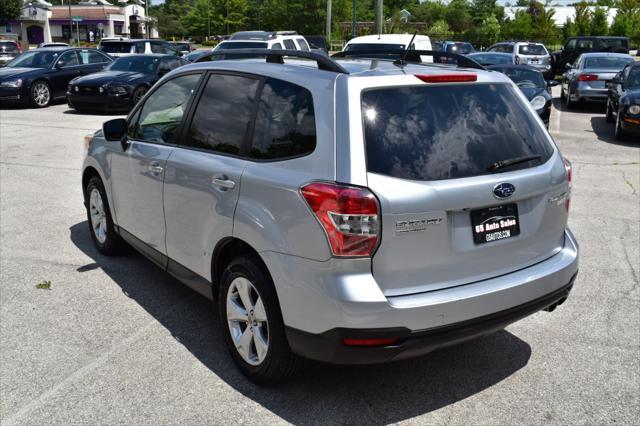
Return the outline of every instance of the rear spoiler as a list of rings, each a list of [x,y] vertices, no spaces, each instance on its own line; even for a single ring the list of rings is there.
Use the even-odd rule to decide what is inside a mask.
[[[454,65],[458,67],[485,70],[485,68],[477,62],[463,55],[439,51],[425,50],[406,50],[370,49],[366,50],[343,51],[333,54],[331,58],[355,58],[378,59],[386,59],[393,60],[398,65],[403,65],[406,63],[429,64],[431,62],[424,62],[421,56],[429,56],[433,57],[433,62],[438,63]]]

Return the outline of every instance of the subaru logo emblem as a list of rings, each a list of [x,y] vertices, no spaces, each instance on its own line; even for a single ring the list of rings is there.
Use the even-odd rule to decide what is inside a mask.
[[[500,183],[494,187],[493,192],[494,196],[499,199],[505,199],[511,196],[515,191],[515,186],[509,183]]]

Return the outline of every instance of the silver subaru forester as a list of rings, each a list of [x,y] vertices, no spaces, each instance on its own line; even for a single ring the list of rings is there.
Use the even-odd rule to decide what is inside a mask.
[[[217,302],[227,347],[241,371],[257,383],[272,383],[293,374],[304,358],[347,364],[379,363],[408,358],[502,329],[510,323],[543,309],[550,311],[567,299],[578,270],[578,244],[567,226],[571,189],[571,168],[519,89],[502,73],[438,64],[417,64],[381,59],[335,59],[308,52],[275,51],[262,58],[222,60],[188,65],[167,74],[124,119],[110,120],[88,140],[82,184],[92,238],[100,253],[115,255],[124,240],[192,289]]]

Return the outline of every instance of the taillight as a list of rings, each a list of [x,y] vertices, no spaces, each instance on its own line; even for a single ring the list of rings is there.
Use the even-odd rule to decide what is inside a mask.
[[[477,80],[477,74],[451,74],[429,75],[420,75],[418,74],[414,76],[424,82],[431,83],[437,83],[460,82],[469,82]]]
[[[301,188],[300,192],[321,224],[327,236],[332,251],[335,256],[352,257],[365,257],[373,254],[378,245],[380,233],[379,218],[380,210],[376,197],[368,190],[364,188],[334,183],[311,183]]]
[[[581,81],[594,81],[598,79],[598,76],[593,74],[582,74],[578,76],[578,80]]]
[[[572,166],[570,161],[565,158],[563,158],[565,172],[569,187],[566,199],[565,206],[567,212],[569,211],[570,207],[570,201],[572,182]]]

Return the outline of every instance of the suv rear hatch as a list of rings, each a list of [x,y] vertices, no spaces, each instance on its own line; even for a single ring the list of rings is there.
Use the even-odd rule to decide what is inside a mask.
[[[417,85],[365,89],[360,97],[366,156],[368,186],[379,199],[382,217],[380,244],[372,259],[373,274],[385,295],[392,296],[423,292],[475,282],[524,268],[552,256],[563,246],[567,215],[569,187],[564,163],[549,137],[512,84],[502,83],[421,84],[416,79]],[[511,159],[519,160],[509,166]]]

